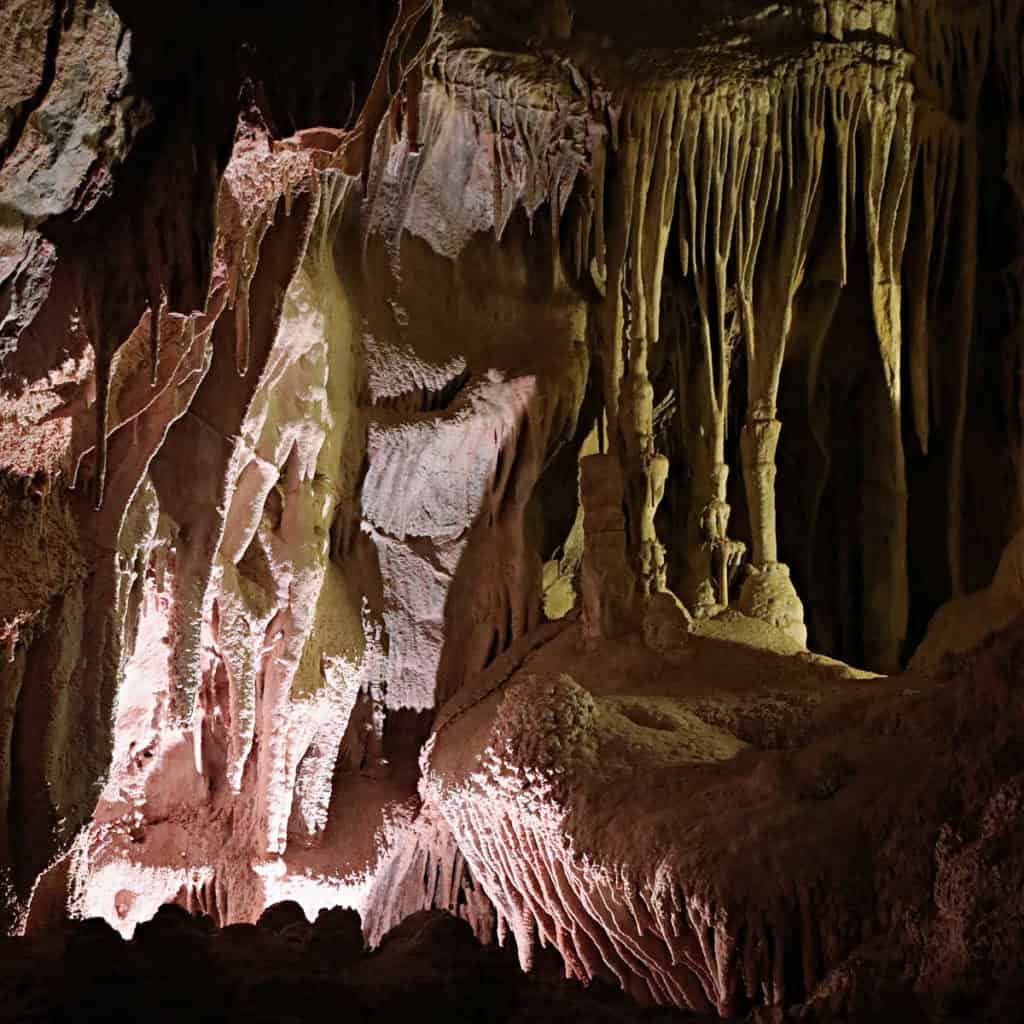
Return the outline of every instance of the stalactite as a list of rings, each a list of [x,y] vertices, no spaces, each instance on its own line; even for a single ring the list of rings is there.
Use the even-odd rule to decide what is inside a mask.
[[[233,292],[229,304],[235,315],[236,370],[239,376],[245,376],[248,372],[250,357],[251,307],[250,288],[258,266],[261,246],[273,219],[275,198],[272,204],[258,214],[253,225],[246,230],[242,242],[240,260]]]
[[[419,67],[434,36],[442,8],[437,0],[401,0],[398,12],[387,39],[383,56],[369,94],[353,128],[347,133],[332,161],[332,165],[352,177],[367,178],[372,147],[379,127],[386,117],[407,77]]]
[[[893,69],[874,71],[874,92],[867,105],[860,134],[864,167],[864,208],[872,311],[881,364],[886,414],[880,423],[879,458],[872,463],[873,477],[864,481],[876,510],[866,542],[864,584],[866,597],[864,629],[866,655],[870,665],[894,670],[899,665],[909,614],[909,584],[906,565],[907,539],[907,496],[902,429],[902,305],[901,262],[908,221],[914,157],[912,87]]]
[[[92,481],[93,501],[96,510],[102,509],[104,501],[108,465],[110,370],[110,360],[102,334],[102,319],[98,308],[103,301],[89,294],[84,300],[84,312],[89,338],[94,348],[96,373],[95,414],[96,444],[95,473]]]
[[[151,384],[154,388],[159,382],[159,365],[161,353],[161,322],[164,297],[162,291],[158,290],[151,295],[149,302],[150,318],[150,349],[151,371]]]
[[[902,353],[900,267],[909,207],[908,183],[913,165],[913,114],[909,88],[905,83],[890,80],[879,83],[880,92],[871,104],[863,139],[866,150],[865,210],[872,288],[872,306],[887,389],[895,406],[901,399],[900,363]]]
[[[286,217],[290,217],[292,213],[293,201],[293,187],[291,178],[290,169],[286,168],[283,178],[282,184],[283,188],[284,212]]]
[[[961,138],[959,125],[938,111],[919,111],[915,124],[920,187],[919,218],[923,220],[918,241],[908,252],[906,268],[910,331],[910,375],[914,421],[918,441],[924,454],[928,454],[931,429],[931,323],[937,287],[932,279],[941,273],[945,260],[945,249],[951,228],[950,220],[957,183]]]
[[[851,211],[856,211],[856,144],[857,131],[864,101],[864,91],[840,79],[832,84],[827,91],[829,98],[829,106],[836,145],[837,175],[837,199],[838,203],[841,268],[840,284],[846,286],[848,278],[850,219]]]

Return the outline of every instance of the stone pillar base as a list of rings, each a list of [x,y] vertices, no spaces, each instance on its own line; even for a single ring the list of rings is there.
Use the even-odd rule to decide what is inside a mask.
[[[807,644],[807,630],[804,619],[804,607],[791,581],[789,566],[779,562],[770,562],[760,567],[751,566],[749,575],[742,587],[738,609],[745,615],[762,620],[774,626],[803,647]]]
[[[693,619],[683,604],[670,591],[661,591],[654,594],[646,601],[642,626],[645,646],[670,661],[683,661],[691,652],[689,640],[693,625]]]

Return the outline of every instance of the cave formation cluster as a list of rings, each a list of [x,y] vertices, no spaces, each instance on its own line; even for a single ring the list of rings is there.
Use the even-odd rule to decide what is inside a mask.
[[[513,941],[524,969],[549,945],[574,979],[611,981],[639,1000],[726,1016],[856,1006],[879,988],[910,993],[930,1012],[1019,996],[1024,760],[1017,749],[1024,666],[1024,4],[1019,0],[701,0],[695,3],[436,0],[163,7],[134,0],[9,0],[0,14],[0,909],[6,929],[41,935],[67,917],[103,917],[127,937],[168,902],[227,924],[253,921],[274,902],[358,909],[369,946],[415,911],[443,909],[467,920],[481,941]]]

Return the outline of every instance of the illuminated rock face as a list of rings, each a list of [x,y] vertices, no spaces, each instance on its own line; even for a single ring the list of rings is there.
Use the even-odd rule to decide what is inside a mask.
[[[737,1017],[765,1004],[807,1002],[813,1015],[843,1005],[859,1021],[887,986],[915,990],[931,1011],[957,998],[979,1011],[1019,1000],[1016,970],[1019,936],[1007,922],[1020,912],[1021,863],[1012,837],[1020,827],[1019,759],[1011,747],[1022,709],[1012,680],[1021,667],[1020,625],[938,677],[856,679],[836,664],[777,657],[771,689],[750,668],[770,655],[738,648],[724,654],[715,641],[695,634],[686,668],[671,666],[649,651],[579,653],[569,632],[534,655],[502,685],[480,688],[442,716],[424,759],[424,793],[444,812],[474,875],[494,901],[500,933],[513,934],[524,969],[540,945],[559,949],[571,977],[611,979],[639,998]],[[611,661],[619,671],[584,689],[576,679],[601,680],[599,667]],[[725,686],[714,677],[725,668],[749,682]]]
[[[512,934],[525,968],[538,941],[555,947],[577,979],[607,978],[641,999],[733,1016],[763,1005],[860,998],[865,956],[906,954],[899,984],[956,991],[980,984],[965,886],[979,884],[973,859],[1003,848],[1008,878],[1019,860],[997,837],[1015,806],[1008,762],[981,748],[987,694],[1000,697],[1011,729],[1020,586],[1021,407],[1021,5],[1017,0],[717,5],[514,3],[309,4],[246,18],[185,8],[175,20],[128,2],[98,1],[53,20],[38,4],[13,3],[0,47],[0,640],[0,852],[11,921],[39,931],[63,911],[105,918],[126,935],[171,901],[225,924],[252,921],[272,902],[358,909],[371,944],[416,910],[442,908],[466,919],[483,941]],[[944,772],[966,772],[977,756],[977,778],[956,793],[963,824],[941,807]],[[996,627],[1011,631],[945,686],[941,674]],[[1005,992],[1015,948],[994,916],[1002,947],[986,976]],[[876,677],[807,650],[897,674],[947,600],[905,677]],[[930,896],[921,857],[950,877]],[[942,737],[937,722],[955,712],[962,732]]]

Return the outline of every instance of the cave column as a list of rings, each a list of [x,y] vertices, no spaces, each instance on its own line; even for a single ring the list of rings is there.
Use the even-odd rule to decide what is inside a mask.
[[[799,644],[806,645],[807,637],[803,605],[791,580],[789,567],[778,559],[776,516],[776,454],[782,426],[776,417],[774,400],[762,397],[751,402],[741,436],[741,452],[752,534],[752,562],[740,596],[740,609],[746,614],[766,621],[779,628]]]
[[[580,494],[584,517],[584,548],[581,569],[581,596],[584,638],[589,645],[603,638],[616,637],[628,631],[633,621],[635,584],[633,573],[627,559],[627,530],[624,509],[625,488],[621,460],[612,454],[594,454],[580,460]]]
[[[788,566],[779,560],[776,506],[776,458],[782,427],[777,417],[777,400],[783,357],[791,325],[791,313],[795,285],[790,281],[786,286],[785,310],[780,318],[765,317],[768,328],[755,340],[751,313],[746,314],[749,389],[746,419],[740,437],[741,457],[752,539],[751,563],[741,591],[739,605],[744,614],[761,619],[780,629],[799,644],[806,645],[807,637],[803,605],[791,580]]]
[[[782,425],[777,419],[775,406],[771,398],[761,398],[751,403],[741,437],[741,450],[745,484],[748,497],[752,536],[752,563],[760,568],[778,561],[775,489],[777,473],[775,461]]]
[[[696,612],[698,617],[709,617],[728,605],[730,582],[745,553],[745,544],[728,538],[728,526],[731,514],[731,507],[726,500],[729,469],[722,455],[717,455],[720,460],[713,463],[709,475],[711,490],[710,496],[702,508],[700,521],[704,577],[698,588],[696,599]]]
[[[740,609],[746,614],[767,621],[803,646],[807,639],[803,605],[790,579],[789,567],[779,561],[776,510],[776,457],[782,426],[777,417],[777,402],[784,356],[791,331],[795,298],[803,280],[809,248],[819,209],[824,139],[825,90],[820,78],[788,83],[776,97],[773,124],[788,139],[800,139],[799,151],[790,141],[784,162],[774,150],[767,161],[768,170],[748,193],[744,208],[749,225],[740,278],[740,308],[748,365],[748,401],[746,421],[741,434],[741,455],[752,536],[752,563],[740,596]],[[784,217],[775,216],[762,248],[754,242],[763,238],[764,225],[758,212],[768,206],[770,196],[782,188],[783,173],[789,183]]]
[[[630,600],[619,600],[624,595],[609,595],[607,607],[592,621],[605,620],[603,630],[638,625],[651,598],[666,589],[665,553],[656,533],[655,515],[663,495],[668,473],[668,461],[654,450],[654,395],[648,371],[649,346],[658,339],[662,276],[675,203],[682,122],[674,89],[631,103],[621,116],[627,130],[614,146],[614,172],[609,182],[613,198],[607,246],[607,283],[604,325],[604,385],[610,452],[619,462],[621,478],[619,485],[625,558],[621,577],[629,582]],[[586,505],[595,482],[583,480],[586,531],[590,532],[593,515]],[[601,470],[611,487],[611,470]],[[598,499],[591,493],[591,506]]]
[[[737,289],[732,277],[740,228],[741,190],[737,183],[744,180],[752,151],[749,119],[736,116],[736,95],[712,93],[691,105],[683,147],[681,202],[678,210],[680,253],[683,274],[692,277],[699,309],[701,363],[695,394],[699,396],[701,425],[696,446],[698,457],[694,476],[703,484],[694,490],[692,514],[700,526],[694,613],[705,618],[728,606],[730,581],[745,552],[745,544],[727,538],[731,510],[727,500],[728,468],[725,449],[733,352],[738,340],[736,309]]]
[[[664,549],[656,535],[655,515],[663,495],[668,471],[667,459],[653,451],[653,390],[646,372],[647,345],[634,340],[635,361],[644,365],[631,367],[620,396],[620,413],[622,433],[624,440],[624,496],[629,512],[627,524],[631,551],[635,562],[634,571],[638,598],[641,602],[665,588],[666,575]]]

